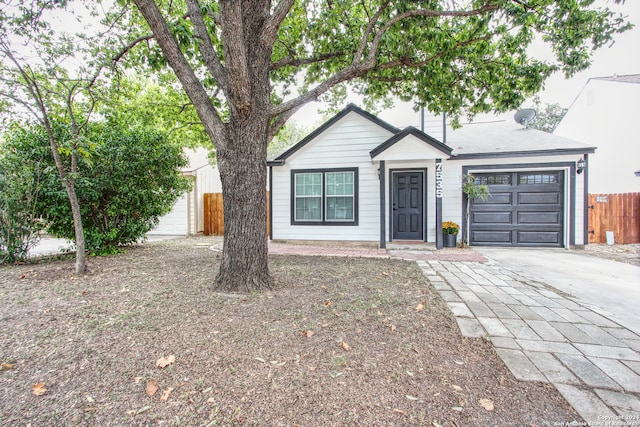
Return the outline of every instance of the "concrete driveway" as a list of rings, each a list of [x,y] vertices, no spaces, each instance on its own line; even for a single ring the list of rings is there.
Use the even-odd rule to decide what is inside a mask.
[[[491,261],[495,261],[511,271],[521,273],[529,277],[537,277],[547,284],[572,296],[576,301],[592,307],[596,311],[604,311],[607,317],[640,335],[640,267],[620,262],[590,256],[580,252],[563,249],[544,249],[500,248],[474,247],[475,250],[485,255]]]

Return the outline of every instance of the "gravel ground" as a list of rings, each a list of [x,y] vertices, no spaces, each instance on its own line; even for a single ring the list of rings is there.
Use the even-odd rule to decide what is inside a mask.
[[[89,260],[90,273],[82,277],[74,276],[72,258],[0,268],[0,425],[62,426],[233,425],[270,426],[548,426],[582,420],[550,384],[517,381],[499,359],[489,341],[462,337],[446,305],[413,262],[383,259],[271,256],[271,267],[278,289],[260,294],[232,295],[215,293],[210,289],[220,256],[209,249],[213,241],[201,238],[166,241],[130,248],[126,254]]]
[[[631,244],[623,245],[617,244],[613,245],[601,244],[589,244],[584,247],[584,251],[587,255],[599,257],[632,264],[640,267],[640,244]]]

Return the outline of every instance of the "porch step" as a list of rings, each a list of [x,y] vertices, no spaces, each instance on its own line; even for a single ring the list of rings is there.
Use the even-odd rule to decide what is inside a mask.
[[[408,251],[435,251],[436,249],[435,243],[418,242],[406,241],[395,241],[387,243],[386,248],[389,251],[395,251],[399,250]]]

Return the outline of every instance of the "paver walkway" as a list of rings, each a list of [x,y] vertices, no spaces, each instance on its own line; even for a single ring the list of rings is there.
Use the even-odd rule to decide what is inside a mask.
[[[640,426],[640,336],[608,319],[608,314],[595,307],[582,304],[551,288],[531,274],[516,273],[494,263],[418,260],[418,264],[432,285],[437,289],[452,311],[463,335],[470,337],[489,337],[500,356],[516,378],[525,381],[551,382],[590,426]]]

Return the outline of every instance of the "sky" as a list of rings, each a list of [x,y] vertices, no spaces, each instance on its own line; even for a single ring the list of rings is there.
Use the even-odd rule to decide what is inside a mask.
[[[561,73],[557,73],[549,78],[546,82],[543,91],[538,94],[543,103],[557,103],[564,107],[569,107],[590,78],[617,75],[640,74],[640,0],[626,0],[624,4],[618,5],[612,0],[596,0],[596,5],[607,7],[626,16],[636,27],[624,33],[616,35],[614,43],[610,46],[602,48],[595,53],[591,67],[587,70],[579,73],[567,80]],[[418,112],[413,111],[412,104],[398,101],[393,108],[387,109],[378,113],[379,117],[400,128],[411,125],[420,127],[420,116]],[[322,103],[312,102],[296,113],[291,120],[311,130],[322,123],[324,117],[317,111],[327,108]],[[60,14],[58,25],[68,31],[69,25],[77,27],[87,19],[74,19]],[[479,115],[473,120],[478,121],[512,118],[513,113],[507,113],[498,116],[492,115]],[[550,59],[547,47],[534,46],[531,52],[538,57]],[[358,97],[354,96],[346,101],[362,106]],[[522,107],[533,107],[533,102],[527,102]],[[75,10],[76,13],[86,14],[88,12]]]
[[[591,67],[585,71],[578,73],[568,80],[561,72],[553,75],[546,81],[543,91],[538,94],[543,103],[556,103],[568,108],[590,78],[617,75],[640,74],[640,0],[626,0],[625,4],[619,6],[610,0],[598,0],[595,4],[608,7],[627,16],[627,20],[637,26],[621,34],[616,35],[613,45],[602,48],[595,53]],[[420,116],[418,112],[413,111],[412,104],[398,102],[394,108],[379,112],[378,117],[397,127],[401,128],[411,125],[420,127]],[[293,116],[293,120],[304,126],[313,128],[322,122],[322,116],[316,111],[323,108],[322,104],[316,102],[306,106]],[[512,112],[497,116],[491,115],[479,115],[473,120],[478,121],[500,119],[510,119],[514,116]],[[537,46],[531,51],[537,56],[547,57],[546,49],[541,49]],[[361,106],[356,96],[347,101]],[[523,108],[533,107],[533,101],[523,104]]]

